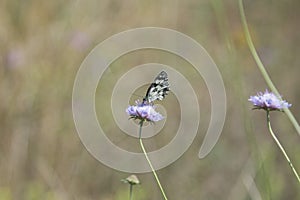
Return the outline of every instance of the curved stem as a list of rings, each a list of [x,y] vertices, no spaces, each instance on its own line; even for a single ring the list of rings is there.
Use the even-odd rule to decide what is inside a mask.
[[[141,135],[143,123],[143,121],[140,122],[139,135],[139,139],[142,150],[149,165],[155,178],[158,185],[165,200],[167,200],[167,198],[162,186],[156,173],[155,169],[154,169],[150,160],[144,147]]]
[[[244,11],[243,6],[242,0],[239,0],[239,7],[241,16],[241,20],[243,25],[244,30],[247,43],[254,59],[262,75],[270,89],[281,99],[279,93],[268,74],[261,60],[258,55],[252,40],[248,27]],[[284,110],[289,119],[300,136],[300,127],[297,121],[291,112],[288,108],[284,108]]]
[[[300,179],[298,174],[292,163],[287,154],[285,151],[285,150],[277,138],[273,131],[271,127],[270,120],[270,115],[268,110],[267,113],[267,122],[269,130],[273,138],[280,149],[284,155],[291,168],[299,183],[300,183]]]

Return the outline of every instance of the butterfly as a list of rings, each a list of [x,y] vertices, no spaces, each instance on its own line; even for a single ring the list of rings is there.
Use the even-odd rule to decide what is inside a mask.
[[[168,76],[166,72],[165,71],[161,71],[154,80],[151,84],[147,90],[145,97],[143,99],[143,104],[149,104],[156,100],[163,100],[170,90],[169,84],[168,81]]]

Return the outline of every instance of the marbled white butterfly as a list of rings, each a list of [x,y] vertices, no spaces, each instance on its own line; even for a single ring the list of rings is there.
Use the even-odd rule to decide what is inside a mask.
[[[161,71],[154,80],[154,81],[150,86],[147,91],[145,96],[143,99],[143,104],[147,104],[151,103],[156,100],[161,100],[167,95],[170,90],[169,84],[168,81],[168,76],[166,72],[165,71]]]

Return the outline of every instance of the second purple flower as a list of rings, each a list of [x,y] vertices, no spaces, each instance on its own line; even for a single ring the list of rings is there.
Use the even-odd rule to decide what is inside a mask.
[[[250,96],[249,101],[252,102],[255,107],[255,109],[262,109],[270,111],[275,110],[281,110],[285,108],[287,108],[291,106],[288,102],[284,100],[280,100],[275,94],[266,90],[264,93],[260,92],[255,96]]]

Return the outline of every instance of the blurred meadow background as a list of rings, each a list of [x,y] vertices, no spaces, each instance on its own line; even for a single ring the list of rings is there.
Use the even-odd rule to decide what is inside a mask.
[[[204,81],[185,60],[165,52],[150,50],[141,50],[122,57],[112,64],[99,84],[96,95],[96,105],[98,118],[105,128],[107,135],[116,145],[134,151],[140,152],[138,141],[123,133],[114,122],[109,108],[111,91],[117,80],[128,70],[137,65],[152,62],[162,63],[173,67],[182,73],[189,80],[197,94],[201,111],[201,120],[198,133],[192,145],[182,157],[168,167],[157,172],[170,200],[270,199],[300,199],[300,190],[297,181],[280,151],[275,144],[267,130],[265,111],[251,111],[252,105],[246,100],[258,91],[264,91],[267,87],[251,55],[243,33],[237,1],[205,0],[126,1],[116,0],[65,1],[13,0],[0,0],[0,176],[0,200],[37,200],[41,199],[56,200],[86,200],[90,199],[111,200],[128,199],[128,186],[119,180],[131,175],[108,168],[90,155],[80,141],[72,117],[72,88],[76,74],[83,60],[96,45],[112,35],[128,29],[149,26],[170,28],[181,32],[193,38],[205,48],[218,66],[224,80],[227,96],[227,115],[222,135],[212,152],[201,161],[197,156],[210,120],[210,98]],[[300,61],[300,25],[300,0],[281,1],[259,0],[246,0],[244,4],[247,19],[256,48],[272,79],[285,99],[292,103],[291,111],[300,121],[300,91],[299,87]],[[288,153],[296,168],[300,171],[300,138],[284,113],[273,112],[271,121],[275,132]],[[180,118],[177,101],[172,93],[162,103],[168,112],[168,119],[163,133],[145,141],[148,150],[154,150],[163,146],[174,137]],[[145,200],[162,199],[152,173],[138,174],[142,184],[134,188],[134,199]],[[134,93],[143,95],[147,86],[143,86]]]

